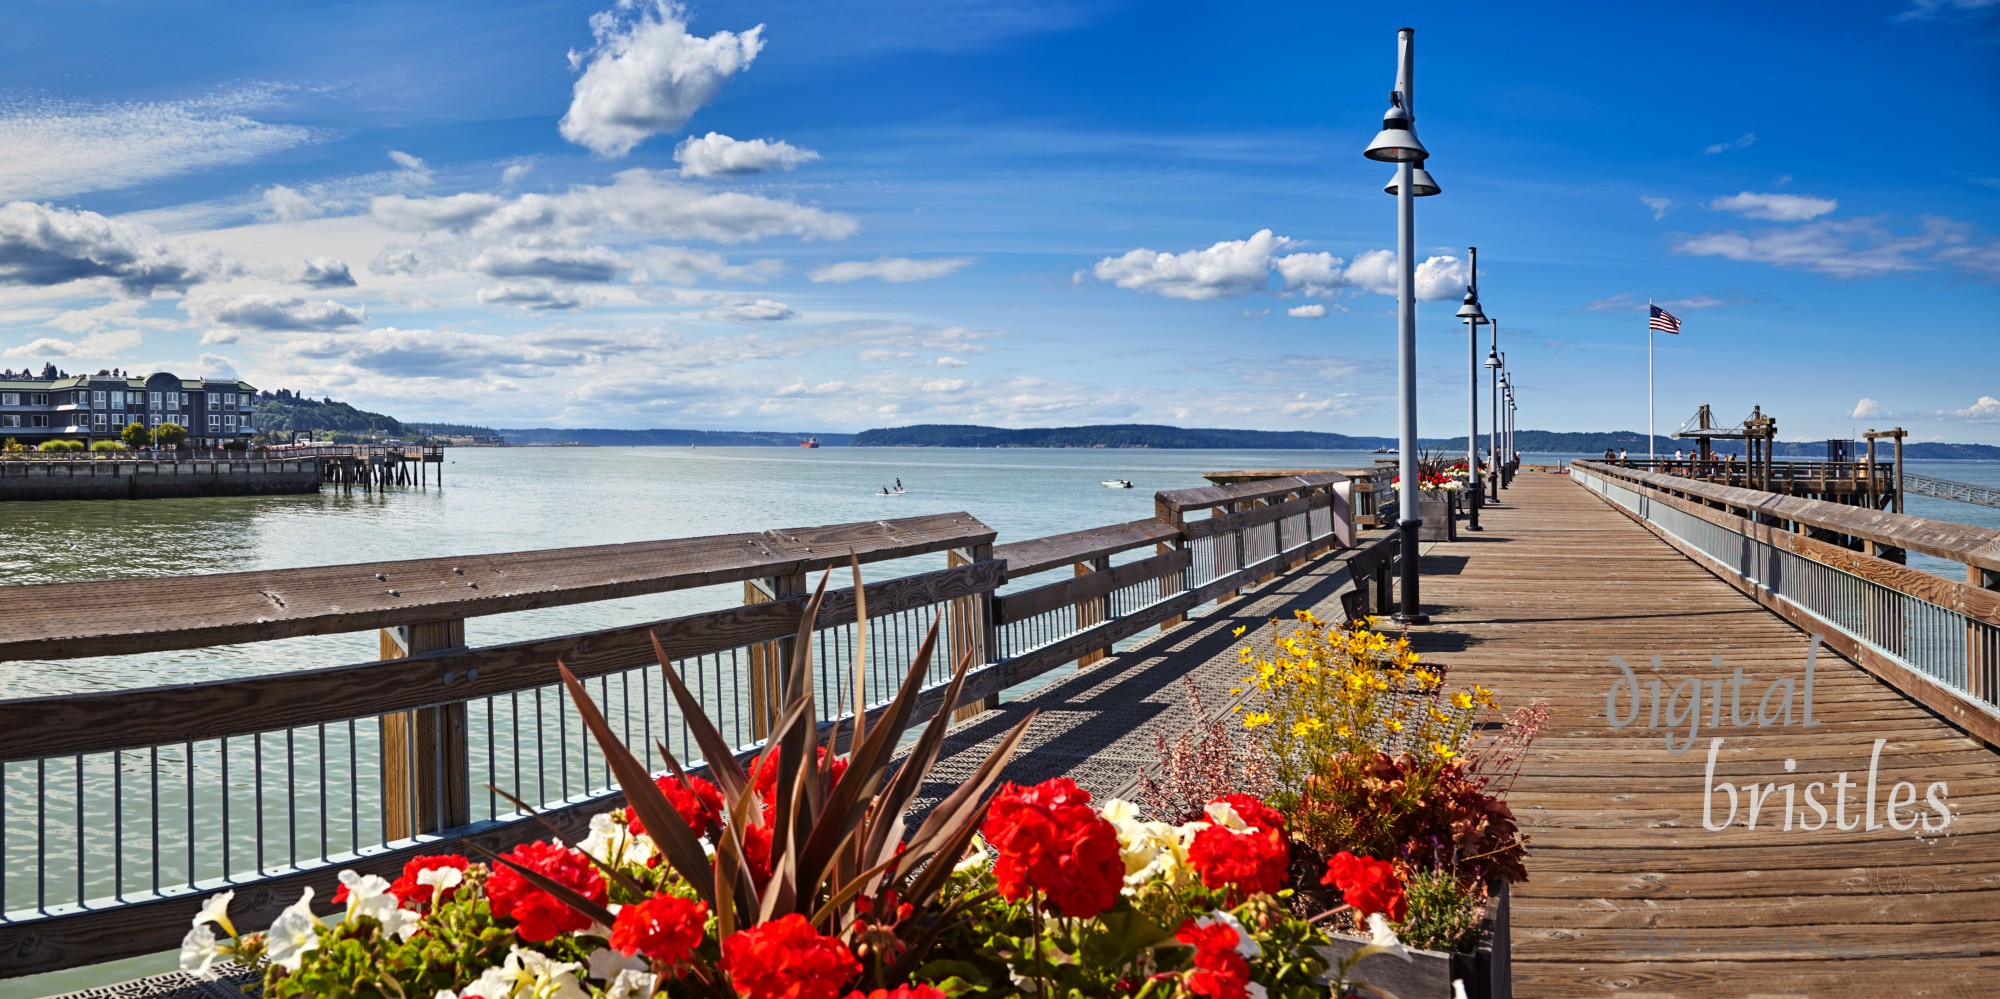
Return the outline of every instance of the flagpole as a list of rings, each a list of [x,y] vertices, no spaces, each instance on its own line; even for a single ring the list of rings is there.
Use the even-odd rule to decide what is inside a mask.
[[[1650,315],[1653,300],[1649,299],[1648,348],[1648,445],[1649,463],[1657,458],[1654,445],[1655,435],[1654,369],[1653,352],[1654,337]]]

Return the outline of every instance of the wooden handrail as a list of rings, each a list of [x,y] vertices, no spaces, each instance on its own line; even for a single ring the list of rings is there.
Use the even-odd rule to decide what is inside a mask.
[[[170,650],[441,621],[804,573],[846,563],[851,554],[865,563],[990,543],[996,533],[965,512],[893,520],[716,536],[498,554],[176,577],[0,587],[0,620],[9,623],[0,640],[0,660],[57,659]]]
[[[1727,508],[1753,511],[1764,518],[1788,521],[1871,541],[1877,544],[1922,553],[1992,571],[2000,571],[2000,530],[1933,520],[1800,497],[1792,497],[1747,488],[1721,485],[1679,476],[1625,468],[1596,461],[1579,460],[1571,463],[1608,478],[1624,480],[1656,491],[1719,503]]]
[[[1172,524],[1152,519],[1146,519],[994,546],[994,556],[1006,562],[1010,578],[1017,578],[1076,563],[1146,547],[1178,537],[1179,530]]]
[[[1184,511],[1272,498],[1310,489],[1328,486],[1350,480],[1353,476],[1339,472],[1326,472],[1309,475],[1250,481],[1161,492],[1156,494],[1156,508],[1161,519],[1170,520]]]

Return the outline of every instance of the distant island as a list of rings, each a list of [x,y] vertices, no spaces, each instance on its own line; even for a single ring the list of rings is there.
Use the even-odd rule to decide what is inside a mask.
[[[852,443],[856,435],[832,433],[751,431],[721,431],[677,429],[530,428],[526,429],[502,429],[497,432],[506,443],[513,445],[663,446],[737,446],[770,446],[793,447],[809,439],[816,439],[821,447],[843,447]]]

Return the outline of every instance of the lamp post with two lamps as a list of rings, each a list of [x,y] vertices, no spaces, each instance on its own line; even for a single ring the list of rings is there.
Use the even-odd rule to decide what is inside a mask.
[[[1381,130],[1363,153],[1368,159],[1396,164],[1397,174],[1385,191],[1395,194],[1398,208],[1398,301],[1399,471],[1400,477],[1399,518],[1400,606],[1393,619],[1401,624],[1426,624],[1429,618],[1420,610],[1418,562],[1419,531],[1417,449],[1414,242],[1414,197],[1439,194],[1438,186],[1422,165],[1429,154],[1416,135],[1413,105],[1413,29],[1403,28],[1398,31],[1398,72],[1389,110],[1384,113]]]
[[[1479,360],[1476,349],[1477,326],[1490,322],[1481,309],[1477,291],[1477,247],[1469,247],[1469,279],[1462,306],[1455,315],[1466,322],[1468,329],[1468,357],[1469,421],[1467,455],[1468,531],[1482,531],[1479,519],[1484,490],[1479,462],[1479,449],[1477,445],[1478,411],[1477,373],[1479,369]]]
[[[1500,378],[1501,358],[1497,350],[1497,319],[1489,318],[1488,323],[1491,333],[1489,352],[1483,365],[1489,370],[1492,416],[1489,441],[1489,452],[1492,462],[1488,479],[1490,485],[1482,485],[1482,489],[1490,487],[1490,500],[1495,503],[1499,501],[1500,478],[1500,391]]]

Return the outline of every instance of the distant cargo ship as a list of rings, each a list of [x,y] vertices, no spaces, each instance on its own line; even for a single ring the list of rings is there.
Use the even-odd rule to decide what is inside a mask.
[[[811,448],[815,449],[820,447],[816,437],[809,437],[807,440],[800,442],[799,447],[806,448]]]

